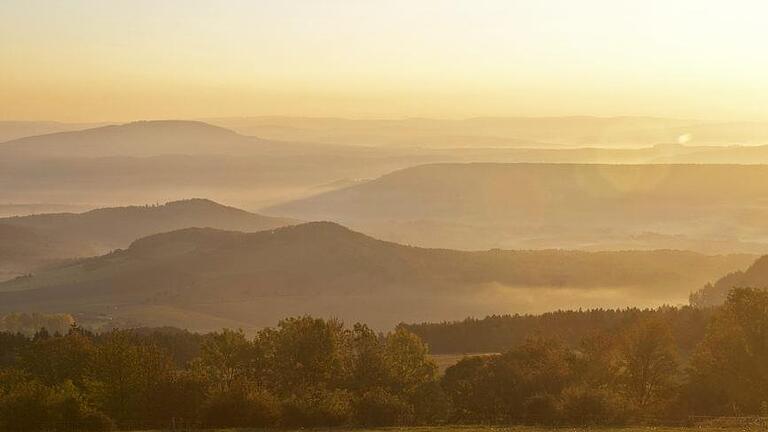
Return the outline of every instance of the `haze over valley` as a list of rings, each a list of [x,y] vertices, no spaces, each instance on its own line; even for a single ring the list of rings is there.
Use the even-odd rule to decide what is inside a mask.
[[[142,121],[65,130],[13,139],[0,144],[3,217],[0,221],[0,272],[3,312],[72,313],[96,326],[109,325],[170,325],[201,330],[235,326],[252,330],[276,323],[282,316],[306,314],[365,321],[383,330],[403,321],[450,320],[504,313],[537,313],[563,308],[650,306],[687,303],[689,295],[727,274],[743,270],[768,249],[768,235],[763,222],[768,211],[768,175],[762,125],[750,123],[723,124],[671,119],[622,117],[502,118],[459,120],[350,120],[319,118],[264,117],[232,119]],[[11,134],[19,131],[19,124],[0,124]]]
[[[97,257],[72,261],[0,284],[0,311],[76,311],[91,317],[109,315],[127,325],[141,323],[157,326],[172,325],[208,331],[227,323],[251,330],[274,323],[284,315],[336,316],[348,321],[363,320],[382,330],[403,321],[427,320],[436,321],[461,319],[468,313],[481,316],[508,311],[531,313],[567,307],[624,307],[632,305],[678,304],[687,301],[688,294],[717,277],[747,267],[756,257],[747,254],[711,256],[682,251],[583,252],[555,250],[469,252],[411,247],[380,241],[329,222],[313,222],[253,233],[191,228],[146,237],[133,242],[128,248]]]
[[[596,0],[178,1],[2,0],[0,12],[0,432],[272,431],[277,432],[755,432],[768,430],[768,55],[768,2],[753,0]]]

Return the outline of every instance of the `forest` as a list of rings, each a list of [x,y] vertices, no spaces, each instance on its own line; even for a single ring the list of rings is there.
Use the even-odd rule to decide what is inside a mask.
[[[428,345],[403,324],[387,334],[379,333],[360,323],[348,327],[338,320],[301,317],[284,319],[275,328],[265,328],[250,338],[241,331],[226,330],[202,335],[174,329],[114,330],[96,335],[74,324],[65,334],[40,329],[32,336],[7,332],[0,334],[0,426],[10,431],[100,431],[180,427],[302,427],[467,424],[606,425],[645,424],[687,424],[693,416],[768,415],[768,291],[744,288],[732,290],[723,306],[703,312],[670,309],[663,313],[645,313],[618,330],[606,327],[585,333],[577,343],[533,332],[501,354],[466,357],[440,375],[428,354]],[[697,344],[688,350],[675,340],[684,321],[692,334],[702,332]],[[606,313],[585,315],[586,319],[601,321]]]
[[[557,339],[569,347],[574,348],[585,338],[597,333],[622,332],[642,321],[655,320],[665,322],[669,328],[676,348],[684,355],[690,354],[704,337],[707,323],[718,309],[712,307],[670,306],[663,306],[655,308],[645,308],[562,310],[537,314],[494,315],[483,318],[467,318],[461,321],[429,322],[400,325],[417,335],[429,345],[432,354],[494,353],[503,352],[522,343],[533,336],[549,339]]]

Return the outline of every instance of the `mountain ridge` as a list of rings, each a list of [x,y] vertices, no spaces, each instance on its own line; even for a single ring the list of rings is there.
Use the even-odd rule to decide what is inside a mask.
[[[756,260],[749,267],[744,270],[738,270],[721,277],[713,283],[708,283],[702,288],[691,294],[690,301],[691,304],[699,307],[706,307],[719,306],[725,302],[730,291],[735,288],[751,288],[768,289],[768,255],[764,255]]]
[[[0,143],[0,152],[13,156],[42,157],[66,157],[147,156],[162,154],[193,154],[241,151],[253,151],[252,147],[257,147],[258,141],[250,137],[246,137],[228,129],[198,121],[172,120],[149,120],[103,126],[81,130],[65,131],[26,137]]]
[[[53,213],[0,218],[0,226],[10,227],[4,241],[11,238],[11,229],[18,233],[25,232],[33,238],[46,239],[37,250],[33,244],[28,244],[30,253],[24,267],[16,263],[11,267],[32,271],[36,269],[35,261],[48,262],[54,259],[68,259],[101,254],[113,249],[124,248],[137,238],[181,228],[200,226],[245,231],[258,231],[298,223],[293,219],[269,217],[222,205],[210,200],[200,198],[168,202],[162,205],[101,208],[79,213]],[[16,261],[9,255],[5,259],[6,264]],[[33,259],[37,253],[39,260]]]
[[[351,319],[356,314],[370,314],[373,321],[389,325],[415,317],[415,308],[423,315],[425,305],[431,305],[429,316],[455,317],[477,312],[508,312],[509,304],[540,296],[567,301],[574,297],[585,304],[593,304],[596,293],[621,292],[628,298],[636,295],[653,304],[685,298],[691,289],[712,277],[739,268],[755,258],[748,255],[707,256],[687,251],[650,251],[594,252],[555,250],[533,251],[462,251],[420,248],[380,240],[331,222],[312,222],[250,233],[225,231],[208,228],[190,228],[138,238],[126,249],[65,264],[28,277],[0,284],[0,310],[87,312],[121,314],[121,310],[145,311],[161,308],[225,317],[265,326],[287,314],[329,314]]]
[[[323,219],[335,221],[389,240],[423,246],[468,249],[504,248],[509,249],[544,249],[554,246],[570,249],[654,249],[667,248],[700,250],[707,253],[730,252],[764,253],[768,244],[750,242],[768,235],[762,220],[768,216],[768,165],[689,164],[638,164],[490,163],[425,163],[396,171],[361,184],[292,201],[263,209],[265,213],[311,220]]]

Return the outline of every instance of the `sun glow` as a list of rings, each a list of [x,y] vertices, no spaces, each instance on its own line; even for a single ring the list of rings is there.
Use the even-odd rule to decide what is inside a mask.
[[[687,118],[768,119],[768,57],[759,54],[768,35],[763,19],[768,13],[766,2],[634,1],[429,1],[352,2],[336,0],[320,2],[206,1],[62,2],[35,0],[0,4],[0,79],[1,119],[117,120],[121,119],[276,114],[363,117],[383,116],[568,115],[651,115]]]

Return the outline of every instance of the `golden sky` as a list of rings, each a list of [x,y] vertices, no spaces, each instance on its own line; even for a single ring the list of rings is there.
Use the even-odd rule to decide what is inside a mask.
[[[78,121],[266,115],[291,115],[361,117],[436,117],[590,115],[645,115],[728,120],[739,119],[768,120],[768,2],[761,0],[526,0],[276,0],[268,1],[124,0],[0,0],[0,120],[49,120]]]

